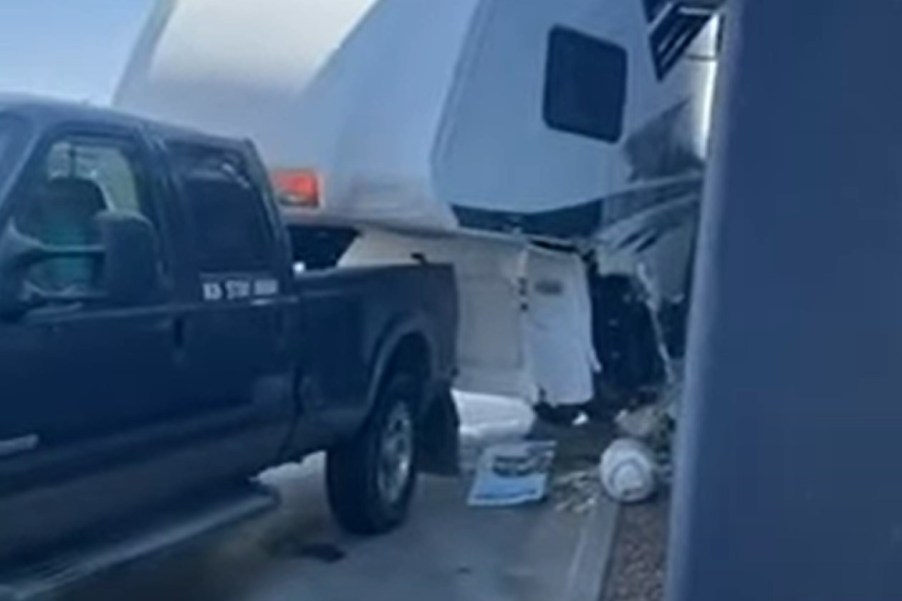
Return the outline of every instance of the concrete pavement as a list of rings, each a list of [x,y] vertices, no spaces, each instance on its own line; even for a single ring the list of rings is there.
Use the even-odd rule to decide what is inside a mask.
[[[344,601],[355,599],[370,601],[511,601],[595,601],[598,596],[604,555],[610,547],[615,511],[612,505],[600,501],[590,513],[562,512],[554,501],[533,506],[508,509],[475,509],[465,506],[470,477],[455,479],[423,478],[408,525],[384,537],[368,539],[346,535],[336,527],[328,511],[322,479],[322,457],[316,457],[300,466],[286,466],[264,476],[281,491],[285,500],[280,510],[169,558],[140,565],[99,581],[69,597],[66,601],[179,601],[279,601],[298,598],[307,601]],[[465,455],[474,456],[481,445],[522,435],[529,427],[529,412],[522,406],[489,398],[463,399]]]

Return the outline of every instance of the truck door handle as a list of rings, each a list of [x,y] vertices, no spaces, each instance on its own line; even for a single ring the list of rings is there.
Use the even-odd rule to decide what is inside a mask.
[[[288,349],[290,342],[290,334],[291,320],[288,311],[285,309],[280,309],[277,313],[275,319],[275,338],[280,351]]]
[[[186,339],[186,319],[182,316],[177,316],[172,318],[171,325],[171,330],[173,349],[176,361],[180,363],[185,362],[187,358]]]
[[[172,321],[172,332],[173,342],[176,347],[185,347],[185,329],[186,331],[185,320],[183,317],[174,317]]]

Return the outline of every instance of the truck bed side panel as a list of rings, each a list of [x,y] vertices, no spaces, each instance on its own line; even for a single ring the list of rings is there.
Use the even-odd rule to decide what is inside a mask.
[[[298,363],[305,379],[300,410],[302,427],[315,422],[319,431],[315,437],[321,445],[354,431],[363,423],[373,400],[378,381],[398,344],[408,335],[421,336],[428,349],[430,384],[449,383],[454,374],[455,334],[457,319],[455,286],[450,268],[442,266],[398,266],[376,268],[331,270],[301,275],[295,283],[302,317],[297,333]],[[312,441],[300,430],[293,439],[292,451],[306,450]]]

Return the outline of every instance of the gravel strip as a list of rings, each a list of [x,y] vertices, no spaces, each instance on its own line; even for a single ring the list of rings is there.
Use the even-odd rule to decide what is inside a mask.
[[[668,523],[669,499],[662,495],[654,501],[639,505],[621,507],[616,537],[602,597],[602,601],[663,601]]]

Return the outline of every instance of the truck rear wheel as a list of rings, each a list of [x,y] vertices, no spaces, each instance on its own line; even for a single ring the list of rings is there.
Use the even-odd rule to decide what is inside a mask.
[[[401,372],[389,376],[366,424],[354,439],[328,451],[326,474],[328,498],[333,513],[344,529],[359,534],[377,534],[389,531],[406,519],[416,484],[418,464],[415,413],[417,388],[413,379]]]

